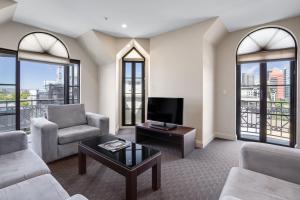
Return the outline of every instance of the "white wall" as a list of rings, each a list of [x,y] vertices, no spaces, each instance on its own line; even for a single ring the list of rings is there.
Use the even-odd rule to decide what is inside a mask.
[[[260,27],[267,26],[279,26],[284,28],[288,30],[293,33],[297,40],[299,46],[300,34],[300,17],[297,17],[288,19],[270,23],[264,25],[229,33],[217,46],[217,58],[216,81],[216,97],[215,105],[216,109],[216,118],[215,129],[218,134],[218,136],[229,139],[236,139],[236,119],[235,115],[236,109],[236,98],[235,100],[236,92],[236,50],[239,43],[248,33]],[[300,144],[300,130],[299,132],[300,124],[300,116],[299,112],[300,110],[299,105],[300,100],[298,95],[297,110],[298,110],[297,115],[297,136],[298,144]],[[300,89],[299,84],[299,76],[300,70],[298,70],[298,81],[297,85],[299,94]],[[298,59],[299,57],[299,50],[298,52]]]
[[[98,112],[98,69],[96,65],[92,61],[89,56],[81,47],[78,42],[74,39],[60,34],[52,33],[62,40],[66,45],[69,51],[71,58],[81,60],[81,102],[85,104],[87,111]],[[0,25],[0,47],[13,50],[17,50],[18,44],[22,37],[29,33],[36,31],[45,31],[40,29],[22,24],[14,22],[8,22]]]

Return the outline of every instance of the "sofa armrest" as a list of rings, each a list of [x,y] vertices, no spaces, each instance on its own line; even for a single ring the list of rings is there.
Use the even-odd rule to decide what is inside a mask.
[[[77,194],[75,195],[74,195],[70,197],[67,199],[65,200],[89,200],[82,195],[78,194]]]
[[[96,127],[100,129],[101,133],[101,135],[105,135],[109,133],[109,118],[99,114],[91,113],[87,112],[86,114],[88,123],[88,125]]]
[[[26,133],[22,131],[12,131],[8,132],[4,132],[0,133],[0,155],[11,153],[17,151],[23,150],[28,148],[28,144],[27,137]]]
[[[240,167],[257,172],[277,178],[281,179],[298,184],[300,184],[300,150],[291,148],[259,143],[246,143],[241,147]]]
[[[49,162],[56,160],[58,156],[58,127],[55,123],[51,122],[44,118],[33,118],[31,121],[32,140],[33,144],[33,148],[34,150],[46,163]]]

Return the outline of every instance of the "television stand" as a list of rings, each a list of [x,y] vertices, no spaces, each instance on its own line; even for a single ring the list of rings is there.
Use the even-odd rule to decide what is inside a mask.
[[[196,129],[189,127],[181,126],[177,126],[177,128],[168,130],[162,129],[160,129],[162,126],[158,128],[157,127],[153,128],[151,123],[150,122],[146,122],[135,126],[137,127],[136,128],[135,135],[136,143],[141,143],[145,140],[150,138],[175,144],[180,150],[181,152],[181,157],[183,158],[189,153],[193,151],[195,147],[195,141]]]

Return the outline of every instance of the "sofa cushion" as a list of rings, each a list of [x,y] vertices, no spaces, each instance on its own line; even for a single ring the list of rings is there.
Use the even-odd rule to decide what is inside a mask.
[[[80,126],[75,126],[62,129],[59,129],[58,132],[58,143],[61,144],[66,144],[79,141],[85,139],[89,137],[100,135],[100,129],[98,128],[87,125],[78,125]]]
[[[32,178],[40,175],[50,173],[50,171],[46,164],[41,160],[39,156],[29,149],[19,151],[7,154],[1,155],[0,158],[0,188],[6,187],[13,184]]]
[[[299,199],[300,195],[300,185],[299,185],[279,179],[269,176],[248,170],[240,168],[232,168],[230,172],[220,197],[221,200],[230,199],[234,199],[234,198],[246,200],[280,200],[285,199],[294,200]]]
[[[87,124],[87,121],[85,113],[85,109],[83,104],[69,104],[67,105],[49,105],[48,108],[48,112],[47,114],[48,120],[57,124],[59,128],[64,128],[78,125]]]
[[[18,199],[27,200],[39,200],[37,199],[46,200],[64,200],[70,197],[69,196],[68,194],[62,187],[50,174],[46,174],[46,175],[37,176],[37,177],[12,185],[2,189],[0,189],[0,199],[15,200],[20,200]]]

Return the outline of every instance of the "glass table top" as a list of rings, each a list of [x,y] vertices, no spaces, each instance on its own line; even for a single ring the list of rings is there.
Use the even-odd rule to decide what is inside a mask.
[[[142,145],[130,142],[128,147],[122,149],[115,152],[112,152],[98,146],[100,144],[102,144],[106,142],[118,139],[125,141],[125,140],[116,137],[111,135],[107,135],[103,136],[98,136],[94,137],[84,140],[80,143],[81,146],[86,147],[93,150],[98,154],[101,156],[104,156],[114,161],[123,166],[128,168],[132,168],[140,164],[144,161],[160,153],[160,151],[152,148],[146,147]]]

